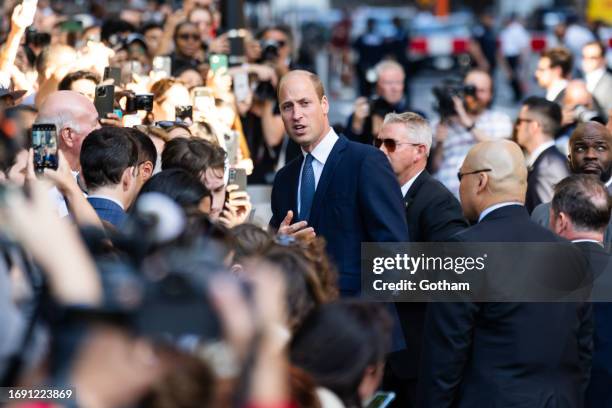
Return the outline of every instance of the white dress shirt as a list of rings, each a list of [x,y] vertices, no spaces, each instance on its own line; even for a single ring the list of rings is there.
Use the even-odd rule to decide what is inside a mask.
[[[401,187],[402,197],[405,197],[408,191],[416,179],[423,171],[424,170],[421,170],[407,182],[402,186]]]
[[[551,85],[546,94],[546,99],[549,101],[554,101],[557,96],[565,89],[568,83],[568,81],[563,79],[558,81],[557,81]]]
[[[605,73],[605,68],[603,67],[586,74],[585,77],[586,87],[588,91],[592,94],[597,84],[601,79]]]
[[[313,150],[310,154],[313,156],[312,164],[315,181],[315,192],[326,162],[335,144],[339,138],[331,126],[329,131],[326,135]],[[300,212],[300,194],[302,173],[305,161],[305,158],[308,153],[302,149],[302,153],[304,158],[300,171],[298,182],[297,197],[297,211]]]
[[[496,210],[503,207],[515,205],[522,206],[524,206],[524,204],[520,202],[503,202],[491,206],[482,211],[482,212],[479,217],[478,222],[481,222],[487,215]]]
[[[552,146],[556,146],[554,141],[550,141],[544,143],[539,146],[532,152],[527,159],[527,166],[528,168],[534,165],[535,162],[538,158],[544,151]]]

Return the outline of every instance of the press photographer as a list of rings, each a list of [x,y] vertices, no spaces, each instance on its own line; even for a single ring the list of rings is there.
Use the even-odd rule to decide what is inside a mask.
[[[504,113],[490,109],[493,99],[493,82],[489,74],[481,70],[472,70],[467,73],[462,83],[444,84],[440,87],[434,88],[434,94],[438,100],[436,105],[440,118],[435,131],[435,145],[431,157],[430,167],[433,174],[452,192],[458,197],[459,182],[456,175],[466,154],[473,145],[479,142],[510,137],[512,133],[512,124],[510,118]]]

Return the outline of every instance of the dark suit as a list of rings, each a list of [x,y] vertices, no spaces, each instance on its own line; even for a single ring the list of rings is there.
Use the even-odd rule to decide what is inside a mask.
[[[555,184],[570,174],[567,165],[567,159],[555,146],[551,146],[541,153],[530,168],[528,174],[528,185],[525,205],[530,214],[536,206],[543,202],[551,201],[554,193],[553,189]]]
[[[411,242],[441,242],[448,241],[452,236],[468,227],[468,222],[463,218],[461,204],[448,189],[424,170],[414,181],[404,197],[405,210]],[[406,342],[406,349],[391,354],[388,360],[388,371],[382,388],[386,390],[392,390],[396,392],[396,399],[392,405],[394,407],[405,407],[416,406],[416,389],[423,336],[424,319],[426,310],[426,303],[414,302],[403,302],[396,305]]]
[[[498,408],[581,407],[588,377],[592,347],[592,324],[589,305],[584,303],[464,303],[433,303],[428,306],[425,327],[425,336],[428,346],[423,349],[419,382],[419,397],[423,407],[494,407]],[[530,221],[527,211],[521,206],[513,205],[500,208],[492,212],[476,225],[456,235],[457,240],[468,242],[556,242],[560,240],[553,233]]]
[[[562,91],[557,94],[553,101],[561,106],[563,106],[563,102],[566,90],[566,88],[565,87]]]
[[[404,215],[400,188],[387,159],[382,152],[371,146],[351,141],[340,135],[326,162],[317,186],[308,221],[309,226],[313,227],[317,235],[326,238],[328,253],[337,266],[340,274],[339,288],[344,294],[356,294],[360,289],[361,242],[407,242],[408,232]],[[277,229],[289,210],[297,214],[297,193],[303,154],[284,167],[277,173],[272,190],[271,203],[273,215],[269,225]]]
[[[596,302],[593,305],[594,335],[594,346],[591,377],[586,396],[586,406],[590,408],[612,407],[612,303]],[[598,244],[590,242],[575,242],[587,257],[591,265],[591,270],[597,282],[601,275],[605,273],[606,284],[609,285],[612,267],[611,254]]]
[[[121,227],[127,216],[124,210],[116,203],[111,200],[103,198],[93,197],[88,197],[88,201],[92,206],[101,220],[109,223],[118,228]]]
[[[608,110],[612,109],[612,74],[606,71],[599,81],[597,83],[592,93],[594,98],[607,117]]]

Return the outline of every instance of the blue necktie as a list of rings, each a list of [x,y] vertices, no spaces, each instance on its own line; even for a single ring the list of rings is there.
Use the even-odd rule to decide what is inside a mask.
[[[305,160],[301,176],[300,197],[300,207],[299,220],[308,220],[311,208],[315,193],[315,182],[314,171],[312,165],[313,157],[311,154],[307,154]]]

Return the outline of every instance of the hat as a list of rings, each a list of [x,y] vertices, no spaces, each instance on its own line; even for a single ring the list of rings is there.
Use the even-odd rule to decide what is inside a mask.
[[[3,97],[9,96],[15,100],[19,99],[20,98],[25,95],[27,91],[25,90],[12,91],[8,88],[0,87],[0,98],[5,98]]]

